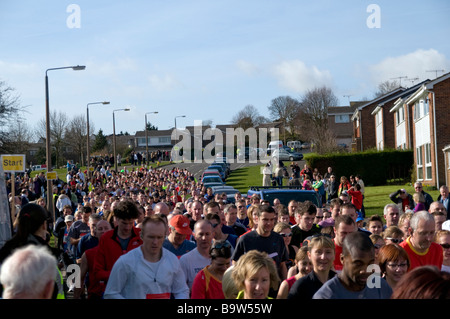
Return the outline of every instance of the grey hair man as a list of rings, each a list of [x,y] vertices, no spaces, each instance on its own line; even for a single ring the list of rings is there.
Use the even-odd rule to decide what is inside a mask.
[[[58,274],[57,269],[57,260],[45,246],[29,245],[17,250],[5,260],[1,267],[0,280],[4,287],[2,298],[7,299],[51,299],[55,286],[55,279]]]

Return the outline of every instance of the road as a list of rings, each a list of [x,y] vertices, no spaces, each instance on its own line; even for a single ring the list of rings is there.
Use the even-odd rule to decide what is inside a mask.
[[[202,163],[179,163],[167,165],[161,167],[167,169],[172,169],[173,167],[177,167],[182,169],[186,169],[193,174],[197,180],[199,180],[203,172],[210,164],[203,161]],[[263,165],[259,160],[255,163],[249,163],[248,160],[244,163],[240,163],[235,161],[235,163],[231,163],[231,171],[241,168],[246,167],[257,165]],[[306,162],[303,160],[297,162],[301,170]],[[304,150],[300,153],[305,154],[310,152],[309,150]]]

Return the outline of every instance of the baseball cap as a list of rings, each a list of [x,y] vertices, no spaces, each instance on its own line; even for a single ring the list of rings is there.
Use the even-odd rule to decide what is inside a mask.
[[[65,222],[72,221],[74,220],[74,216],[72,215],[66,215],[64,220]]]
[[[186,216],[182,215],[174,215],[170,220],[170,225],[175,228],[176,231],[181,234],[187,235],[191,235],[192,231],[190,227],[190,222],[188,218]]]
[[[450,231],[450,220],[445,221],[442,225],[442,230],[445,230]]]

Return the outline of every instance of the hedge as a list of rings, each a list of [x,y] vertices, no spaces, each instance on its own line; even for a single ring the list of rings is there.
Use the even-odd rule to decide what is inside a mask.
[[[414,162],[414,155],[412,150],[386,150],[382,151],[372,150],[352,153],[334,153],[322,155],[313,153],[305,155],[304,159],[311,168],[317,168],[321,174],[327,173],[327,167],[332,167],[338,179],[342,176],[346,176],[347,178],[351,175],[355,175],[360,174],[366,186],[376,186],[389,184],[391,181],[400,182],[409,182],[411,179],[411,172]]]

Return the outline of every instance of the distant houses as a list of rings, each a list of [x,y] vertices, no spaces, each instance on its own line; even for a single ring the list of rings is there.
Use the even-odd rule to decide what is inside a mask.
[[[414,150],[414,166],[416,179],[426,185],[438,187],[444,184],[448,185],[450,178],[450,72],[432,80],[426,80],[409,88],[398,88],[381,96],[360,105],[356,108],[351,118],[352,124],[352,151],[363,151],[375,148],[379,150],[388,149],[409,149]]]

